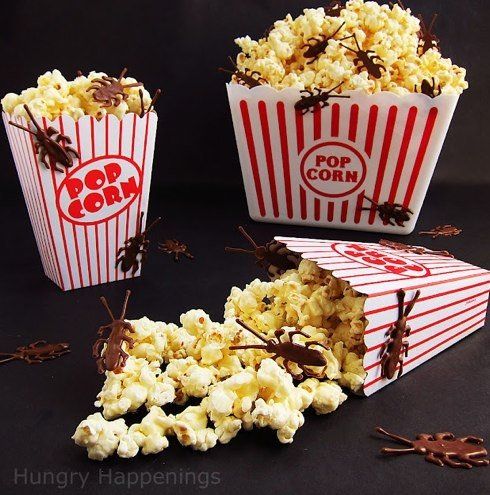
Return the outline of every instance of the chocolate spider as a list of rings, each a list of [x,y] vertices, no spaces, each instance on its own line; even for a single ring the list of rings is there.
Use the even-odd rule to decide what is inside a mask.
[[[194,259],[194,257],[189,251],[187,245],[175,239],[168,239],[158,244],[158,250],[164,253],[173,255],[175,263],[176,262],[180,261],[179,255],[183,255],[189,259]]]
[[[123,91],[125,89],[134,87],[143,86],[140,82],[123,85],[121,82],[128,69],[124,68],[118,79],[108,76],[102,76],[102,78],[95,78],[90,82],[92,83],[86,91],[93,91],[92,96],[95,101],[103,104],[100,106],[105,107],[118,106],[123,101],[127,100],[129,95]]]

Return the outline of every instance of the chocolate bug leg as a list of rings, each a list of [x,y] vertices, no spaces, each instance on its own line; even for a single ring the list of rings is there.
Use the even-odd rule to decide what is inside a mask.
[[[456,468],[471,469],[472,465],[468,463],[455,460],[446,455],[442,457],[442,462],[447,465],[451,467]]]
[[[403,368],[404,360],[403,355],[401,355],[399,361],[399,368],[397,376],[397,378],[401,378],[400,377],[403,373]]]
[[[476,454],[470,454],[464,455],[461,457],[463,461],[477,467],[480,466],[487,466],[490,464],[490,460],[488,459],[479,459],[479,457],[484,457],[488,455],[483,452],[482,453]]]
[[[103,344],[104,345],[107,343],[106,339],[98,339],[94,344],[92,348],[92,355],[94,358],[99,357],[101,356]]]
[[[483,444],[484,441],[483,438],[472,436],[465,436],[467,437],[462,437],[460,440],[467,443],[471,443],[479,445]]]
[[[106,330],[110,330],[112,328],[108,325],[105,325],[98,328],[97,335],[102,336]]]
[[[381,346],[378,356],[381,358],[384,354],[386,350],[386,345],[387,347],[386,343],[383,343]]]
[[[40,151],[40,156],[39,156],[41,163],[43,163],[46,168],[49,169],[50,169],[50,165],[48,164],[46,160],[47,152],[44,148],[41,148]]]
[[[406,448],[408,449],[394,448],[385,447],[381,449],[381,453],[389,455],[402,455],[415,452],[415,448]]]
[[[443,467],[444,465],[444,463],[442,459],[437,457],[432,453],[428,453],[425,457],[425,460],[434,464],[438,466]]]
[[[438,433],[434,434],[434,439],[437,440],[454,440],[455,437],[454,434],[453,434],[449,432],[441,432],[443,433]]]
[[[43,362],[42,359],[37,359],[33,357],[26,356],[24,359],[27,364],[40,364]]]
[[[18,356],[14,354],[10,353],[0,353],[0,356],[8,356],[0,360],[0,364],[3,364],[9,362],[13,360],[18,359]]]

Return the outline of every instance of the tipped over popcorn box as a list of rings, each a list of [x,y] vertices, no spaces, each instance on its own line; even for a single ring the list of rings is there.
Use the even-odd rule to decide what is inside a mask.
[[[128,250],[127,240],[144,230],[148,203],[158,115],[152,110],[160,90],[152,99],[142,83],[126,76],[127,69],[123,69],[118,79],[93,71],[86,76],[80,73],[73,81],[67,81],[58,70],[47,72],[38,78],[36,88],[28,88],[19,94],[9,93],[1,101],[3,109],[2,115],[45,274],[63,290],[69,290],[139,276],[144,249],[142,242]]]
[[[356,318],[364,321],[362,346],[355,342],[355,351],[360,357],[364,352],[362,364],[367,376],[358,391],[368,396],[410,371],[483,326],[485,322],[490,286],[490,273],[486,270],[437,252],[398,244],[397,248],[371,243],[333,241],[301,238],[275,237],[291,251],[327,270],[334,277],[349,285],[348,290],[354,289],[358,296],[365,296],[363,318]],[[348,315],[340,318],[349,323]]]
[[[403,234],[413,232],[458,99],[458,95],[442,95],[433,99],[421,93],[401,96],[385,92],[374,95],[366,95],[359,91],[342,93],[349,98],[335,100],[327,107],[303,114],[293,107],[302,97],[299,90],[288,88],[278,91],[266,85],[250,89],[238,84],[228,84],[228,93],[250,216],[255,220]],[[385,202],[391,210],[386,212],[382,209]]]
[[[402,5],[350,0],[343,4],[336,2],[324,8],[306,9],[296,19],[289,15],[277,21],[257,41],[245,36],[234,40],[241,50],[229,71],[232,75],[227,88],[250,216],[255,220],[403,234],[412,233],[418,217],[460,94],[468,87],[465,70],[442,56],[438,38],[432,31],[435,19],[428,25]]]

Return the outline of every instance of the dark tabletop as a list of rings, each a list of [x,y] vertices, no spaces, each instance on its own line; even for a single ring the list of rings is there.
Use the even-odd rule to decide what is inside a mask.
[[[228,445],[220,445],[206,453],[195,452],[171,439],[171,446],[161,454],[122,460],[115,457],[101,463],[89,460],[84,449],[76,446],[70,438],[79,422],[97,409],[92,404],[103,383],[90,353],[98,326],[106,322],[106,315],[97,298],[103,294],[118,307],[127,287],[133,290],[128,316],[135,319],[144,315],[156,320],[178,322],[179,315],[190,308],[203,308],[219,321],[222,317],[224,301],[233,285],[241,286],[261,274],[249,258],[223,254],[224,245],[239,245],[242,241],[235,226],[245,224],[258,240],[268,240],[275,234],[349,240],[379,241],[379,234],[254,223],[247,216],[243,190],[153,189],[149,217],[162,215],[165,221],[153,234],[153,240],[175,237],[189,244],[196,260],[177,263],[156,251],[154,242],[142,278],[63,293],[44,276],[19,190],[6,191],[0,200],[3,238],[1,298],[1,351],[8,351],[39,338],[71,342],[72,353],[52,362],[32,367],[17,361],[1,367],[2,398],[0,412],[2,439],[0,474],[2,493],[55,493],[67,483],[64,493],[127,493],[130,482],[134,493],[191,493],[209,490],[213,493],[362,494],[455,493],[476,494],[489,493],[490,468],[475,468],[468,471],[434,466],[415,455],[382,459],[377,451],[388,442],[373,434],[376,425],[410,437],[421,432],[451,431],[460,436],[473,434],[490,440],[490,425],[488,419],[490,369],[488,355],[490,340],[488,328],[480,330],[369,398],[350,397],[335,413],[321,417],[307,411],[305,425],[296,433],[293,445],[281,445],[271,429],[242,432]],[[465,187],[433,185],[422,211],[417,231],[449,222],[465,230],[459,237],[435,241],[414,235],[390,238],[452,251],[458,258],[483,267],[490,267],[488,186]],[[139,488],[152,477],[154,482]],[[83,491],[80,473],[86,481]]]

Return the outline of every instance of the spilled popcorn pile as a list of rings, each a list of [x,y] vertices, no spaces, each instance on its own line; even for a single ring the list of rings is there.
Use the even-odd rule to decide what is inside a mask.
[[[347,90],[362,90],[369,94],[388,91],[401,95],[420,91],[422,82],[426,80],[441,87],[441,92],[447,94],[459,94],[468,87],[465,70],[453,64],[449,58],[443,58],[439,50],[438,41],[412,12],[397,3],[390,5],[361,0],[349,0],[341,10],[323,9],[305,9],[303,14],[294,19],[288,14],[284,20],[276,21],[269,32],[256,42],[248,36],[234,40],[242,51],[237,58],[238,69],[245,71],[257,71],[262,79],[277,89],[289,87],[307,90],[318,88],[331,89],[341,84],[339,92]],[[367,55],[377,64],[383,67],[379,79],[370,73],[365,59]]]
[[[132,86],[123,88],[124,98],[120,97],[121,102],[106,107],[102,101],[97,101],[94,97],[94,90],[89,88],[100,85],[95,80],[109,77],[105,73],[92,71],[87,76],[81,75],[69,82],[58,69],[44,73],[37,79],[37,87],[28,88],[19,94],[9,93],[1,100],[2,109],[12,117],[23,117],[30,120],[23,105],[27,104],[35,117],[43,117],[52,120],[62,115],[67,115],[77,120],[85,115],[93,116],[99,120],[109,113],[120,119],[127,113],[135,113],[140,114],[142,107],[139,91],[142,90],[143,105],[145,109],[150,109],[152,98],[143,85],[135,86],[139,82],[131,77],[121,77],[120,82],[123,87],[128,85]]]
[[[76,444],[86,448],[90,459],[102,460],[115,453],[124,458],[135,457],[140,450],[143,454],[157,454],[169,446],[169,437],[174,436],[180,444],[205,451],[219,443],[228,443],[242,429],[269,427],[276,431],[279,442],[292,443],[295,432],[304,424],[303,411],[311,406],[319,415],[335,411],[347,398],[340,386],[359,391],[366,375],[361,362],[364,354],[363,334],[366,324],[363,314],[365,297],[357,293],[346,283],[337,279],[311,261],[303,260],[297,269],[289,270],[270,283],[255,280],[243,289],[233,288],[226,302],[224,323],[215,323],[203,310],[191,310],[180,317],[181,326],[152,321],[147,318],[132,321],[134,346],[124,348],[130,355],[121,373],[107,371],[104,385],[94,404],[103,410],[89,416],[79,424],[73,436]],[[302,329],[309,337],[297,335],[294,342],[317,341],[326,347],[318,347],[324,356],[328,365],[310,369],[316,375],[295,384],[292,375],[286,371],[282,360],[260,349],[231,350],[230,346],[261,343],[237,323],[236,317],[248,324],[266,338],[274,337],[274,331],[282,327],[286,330]],[[121,416],[139,410],[143,405],[149,411],[142,421],[128,427]],[[199,405],[186,406],[179,414],[166,414],[161,407],[171,403],[184,406],[191,397],[201,399]]]

